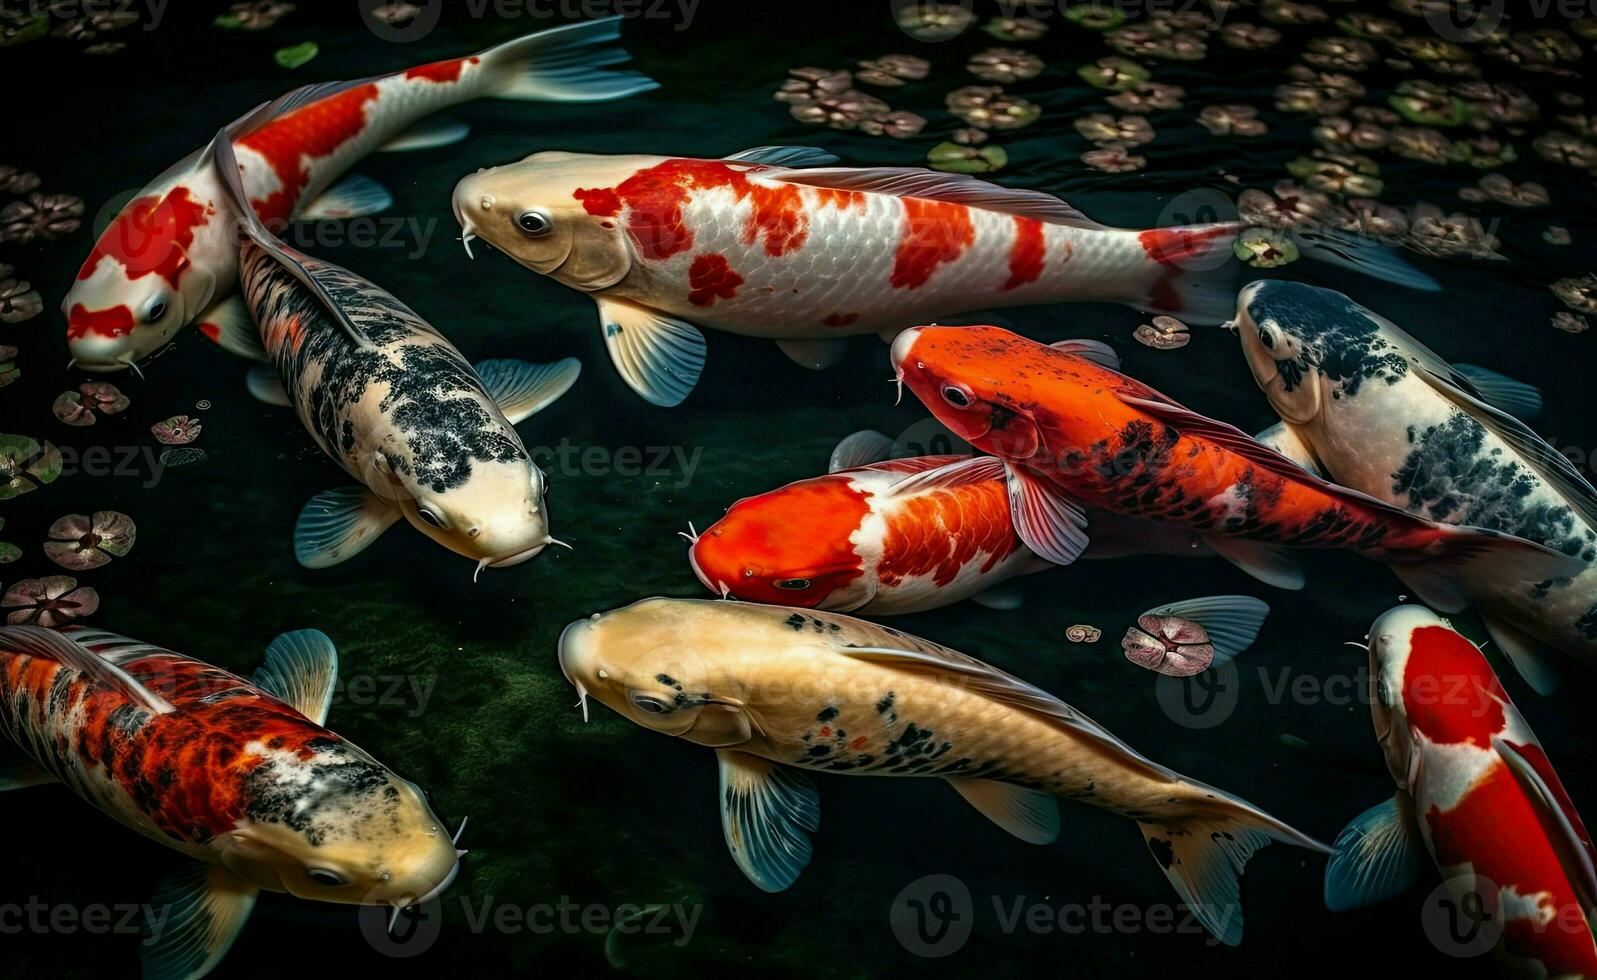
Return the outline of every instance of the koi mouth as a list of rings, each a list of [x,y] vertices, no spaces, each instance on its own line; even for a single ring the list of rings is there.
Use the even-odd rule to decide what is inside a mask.
[[[571,550],[571,545],[551,536],[546,536],[544,541],[520,552],[502,558],[487,557],[480,559],[473,573],[474,584],[485,567],[502,568],[511,567],[527,561],[537,556],[549,545],[554,545]]]

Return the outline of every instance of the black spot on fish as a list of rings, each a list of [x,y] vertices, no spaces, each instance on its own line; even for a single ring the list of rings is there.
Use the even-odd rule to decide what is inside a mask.
[[[828,706],[820,711],[816,716],[817,720],[824,723],[829,722],[836,718],[839,713],[838,709],[834,706]]]
[[[1173,845],[1170,841],[1159,838],[1149,837],[1148,842],[1149,849],[1162,868],[1167,871],[1171,868],[1175,861]]]
[[[784,620],[784,623],[796,631],[803,631],[806,621],[802,615],[796,613]]]

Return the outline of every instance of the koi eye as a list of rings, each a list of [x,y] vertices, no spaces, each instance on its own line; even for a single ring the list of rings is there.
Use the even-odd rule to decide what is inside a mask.
[[[634,694],[632,698],[633,704],[642,711],[653,714],[664,714],[671,710],[670,706],[664,700],[641,694]]]
[[[942,388],[942,395],[946,402],[955,407],[964,408],[969,407],[970,403],[970,399],[968,395],[958,387],[950,385]]]
[[[1387,705],[1391,704],[1390,691],[1384,676],[1377,679],[1377,695],[1382,705]]]
[[[517,226],[529,236],[536,237],[542,236],[550,232],[553,227],[552,221],[549,216],[539,210],[528,210],[519,214],[516,219]]]
[[[420,519],[429,525],[442,530],[447,530],[449,526],[448,522],[441,513],[432,504],[418,504],[417,512]]]
[[[313,868],[307,870],[308,876],[317,884],[330,887],[339,887],[347,883],[343,877],[337,873],[327,869]]]
[[[782,580],[774,583],[775,587],[782,590],[801,591],[809,588],[811,584],[810,580],[801,578]]]
[[[1273,350],[1275,346],[1275,339],[1273,334],[1268,328],[1260,328],[1259,333],[1260,340],[1267,349]]]
[[[144,323],[157,323],[164,315],[167,308],[164,299],[159,295],[154,297],[147,303],[141,316]]]

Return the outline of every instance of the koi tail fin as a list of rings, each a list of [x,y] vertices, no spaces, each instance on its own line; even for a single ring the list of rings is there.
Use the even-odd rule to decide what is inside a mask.
[[[1232,254],[1232,246],[1243,226],[1235,222],[1152,229],[1134,233],[1146,258],[1129,304],[1147,312],[1172,315],[1191,325],[1213,325],[1225,322],[1234,315],[1236,301],[1235,264]]]
[[[1524,539],[1477,528],[1434,524],[1433,544],[1414,554],[1386,558],[1395,573],[1423,602],[1442,613],[1459,613],[1483,596],[1507,584],[1544,582],[1574,576],[1589,566],[1584,561]]]
[[[637,72],[606,70],[611,66],[630,60],[629,54],[619,45],[621,17],[613,16],[529,34],[487,50],[480,57],[502,78],[494,94],[503,99],[568,102],[593,102],[619,99],[657,88],[659,83]]]
[[[1240,899],[1240,876],[1250,856],[1273,840],[1329,854],[1330,848],[1242,800],[1214,788],[1194,783],[1194,787],[1206,798],[1194,801],[1191,813],[1162,822],[1149,821],[1137,823],[1149,849],[1190,911],[1218,941],[1234,946],[1241,942],[1244,927]]]
[[[1299,230],[1291,236],[1303,257],[1412,289],[1429,292],[1440,291],[1440,285],[1435,279],[1412,266],[1394,248],[1377,243],[1362,240],[1352,235],[1325,230]]]

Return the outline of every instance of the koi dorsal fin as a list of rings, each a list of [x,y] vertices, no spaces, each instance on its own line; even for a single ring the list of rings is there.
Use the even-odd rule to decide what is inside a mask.
[[[154,714],[168,714],[176,710],[172,704],[146,687],[111,661],[55,631],[35,626],[0,627],[0,647],[31,657],[53,661],[78,671],[101,686],[117,691]]]
[[[920,168],[823,168],[788,171],[772,177],[784,182],[866,193],[951,202],[1037,220],[1044,223],[1094,229],[1105,228],[1061,199],[1039,191],[1005,187],[967,175],[946,174]]]

